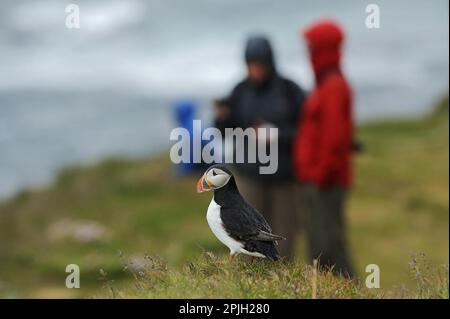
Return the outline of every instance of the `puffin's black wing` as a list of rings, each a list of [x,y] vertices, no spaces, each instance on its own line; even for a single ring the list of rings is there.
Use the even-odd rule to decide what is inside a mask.
[[[258,211],[245,201],[243,201],[240,206],[224,207],[221,208],[221,219],[224,227],[230,236],[237,240],[242,240],[273,241],[286,239],[281,236],[273,234],[271,228],[265,219]]]
[[[276,246],[276,240],[283,239],[285,238],[271,233],[271,229],[267,222],[261,214],[249,204],[245,201],[239,205],[228,207],[221,207],[221,218],[224,228],[231,237],[242,243],[247,251],[253,252],[257,252],[262,254],[271,260],[275,261],[281,259],[281,257]]]

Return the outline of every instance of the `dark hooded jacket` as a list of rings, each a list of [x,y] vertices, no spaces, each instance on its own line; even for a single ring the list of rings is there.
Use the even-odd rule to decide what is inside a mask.
[[[270,68],[270,74],[266,81],[257,85],[247,78],[240,82],[232,91],[225,104],[230,108],[229,117],[223,121],[216,121],[216,125],[224,135],[225,128],[234,128],[239,127],[243,129],[260,126],[267,122],[278,128],[278,169],[276,173],[264,175],[259,173],[259,167],[268,165],[259,162],[256,155],[257,163],[248,163],[248,148],[244,147],[245,163],[234,165],[240,174],[259,182],[286,181],[293,179],[292,148],[292,142],[296,129],[296,124],[304,99],[304,92],[292,81],[281,77],[277,72],[272,49],[268,39],[261,37],[255,37],[248,40],[245,53],[246,62],[261,62]]]

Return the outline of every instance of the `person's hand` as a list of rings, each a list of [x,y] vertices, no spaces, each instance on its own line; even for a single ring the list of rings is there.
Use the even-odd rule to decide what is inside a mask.
[[[275,128],[277,127],[273,124],[269,122],[265,121],[258,121],[256,125],[254,127],[256,131],[256,140],[258,141],[261,137],[258,129],[261,128],[265,129],[265,142],[267,143],[271,143],[275,140],[278,139],[278,134],[275,134],[270,132],[270,128]]]
[[[221,121],[223,121],[229,118],[230,114],[230,110],[229,105],[216,103],[215,106],[215,112],[214,116],[216,120]]]

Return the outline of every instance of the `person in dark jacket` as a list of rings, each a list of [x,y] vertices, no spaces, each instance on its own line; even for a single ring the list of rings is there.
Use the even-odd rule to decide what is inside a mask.
[[[294,143],[294,162],[296,175],[301,184],[300,191],[304,197],[309,243],[309,253],[311,259],[318,259],[321,265],[331,268],[337,273],[352,276],[353,271],[346,245],[345,238],[344,203],[352,181],[351,164],[353,137],[352,111],[353,103],[352,90],[340,68],[341,46],[344,39],[344,34],[340,26],[332,21],[326,20],[316,23],[305,30],[304,36],[308,45],[312,67],[315,75],[316,86],[307,99],[300,118],[298,130]]]
[[[247,66],[248,76],[233,89],[229,97],[217,103],[216,112],[216,125],[223,133],[225,128],[243,128],[274,127],[278,128],[278,169],[274,174],[260,174],[259,169],[262,164],[257,160],[255,164],[248,161],[248,147],[238,148],[245,153],[246,163],[236,163],[235,167],[239,176],[237,180],[244,197],[248,199],[250,203],[262,213],[273,227],[273,231],[287,237],[286,241],[280,242],[280,250],[283,256],[291,257],[293,253],[295,238],[298,232],[299,224],[296,220],[300,214],[296,208],[294,178],[292,159],[292,142],[296,129],[298,115],[304,100],[304,94],[301,88],[292,81],[279,75],[276,68],[272,48],[268,40],[264,37],[251,37],[247,42],[245,53],[245,61]]]

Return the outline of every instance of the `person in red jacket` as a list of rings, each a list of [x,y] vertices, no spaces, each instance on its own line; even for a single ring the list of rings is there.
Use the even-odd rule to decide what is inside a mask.
[[[347,250],[345,240],[344,205],[346,194],[352,182],[351,159],[353,135],[352,114],[352,89],[343,74],[340,66],[341,48],[344,38],[344,33],[340,26],[331,20],[325,20],[314,24],[306,29],[303,34],[307,42],[311,62],[315,77],[315,86],[304,105],[299,121],[297,133],[294,143],[294,169],[297,179],[300,183],[300,193],[303,200],[308,226],[309,254],[311,259],[318,259],[320,265],[332,268],[334,272],[349,276],[354,275]]]

